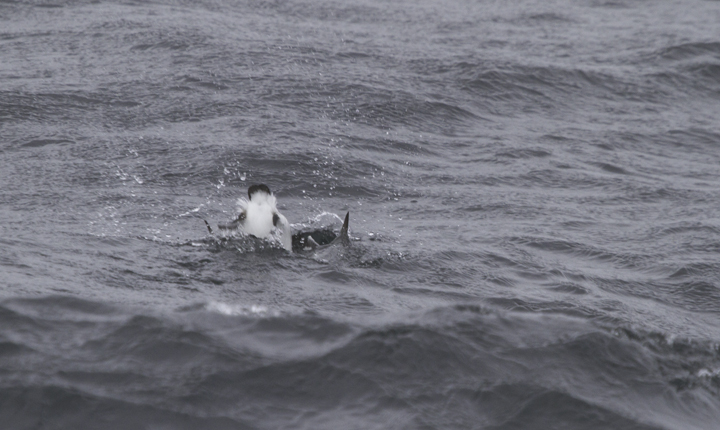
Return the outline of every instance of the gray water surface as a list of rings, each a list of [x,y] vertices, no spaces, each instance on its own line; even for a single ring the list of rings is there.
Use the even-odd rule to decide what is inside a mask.
[[[718,429],[720,423],[720,1],[364,1],[217,1],[197,2],[0,2],[0,420],[7,429]],[[271,241],[209,236],[202,219],[215,225],[237,217],[237,200],[254,183],[267,183],[296,231],[339,227],[348,210],[353,246],[292,255]]]

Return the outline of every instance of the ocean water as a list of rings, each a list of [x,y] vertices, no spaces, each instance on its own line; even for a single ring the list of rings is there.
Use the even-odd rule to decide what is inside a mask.
[[[139,2],[42,0],[0,2],[0,428],[5,429],[720,429],[720,2],[699,0],[451,1],[228,0]],[[289,254],[271,240],[208,235],[203,219],[216,226],[237,216],[237,199],[258,182],[269,185],[295,231],[338,228],[349,210],[352,246]]]

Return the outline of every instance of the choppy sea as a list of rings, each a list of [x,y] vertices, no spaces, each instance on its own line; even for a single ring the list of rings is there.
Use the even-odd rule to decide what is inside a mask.
[[[378,1],[303,0],[109,1],[0,1],[0,428],[5,429],[562,429],[720,430],[720,2],[703,0],[520,0]],[[351,245],[291,254],[271,240],[210,235],[205,227],[232,220],[250,184],[268,184],[295,231],[338,228],[349,210]]]

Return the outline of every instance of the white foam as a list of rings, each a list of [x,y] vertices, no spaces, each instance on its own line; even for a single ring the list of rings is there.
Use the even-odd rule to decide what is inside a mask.
[[[712,378],[716,377],[720,375],[720,369],[708,369],[702,368],[704,369],[700,369],[697,373],[697,376],[703,378]]]
[[[211,312],[214,312],[229,316],[277,316],[278,312],[270,312],[266,306],[260,305],[248,305],[250,306],[228,304],[221,302],[210,302],[205,305],[205,309]]]

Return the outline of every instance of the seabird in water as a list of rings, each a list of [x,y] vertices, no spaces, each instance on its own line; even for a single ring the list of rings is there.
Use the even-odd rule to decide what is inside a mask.
[[[257,184],[249,187],[248,192],[248,199],[241,199],[239,203],[242,209],[238,217],[230,223],[224,224],[219,224],[218,227],[223,230],[240,229],[245,233],[263,239],[271,238],[273,233],[276,229],[280,234],[281,245],[288,251],[292,251],[292,235],[291,228],[287,220],[278,210],[276,206],[276,198],[266,184]],[[209,232],[212,234],[212,230],[207,222],[206,223]]]
[[[345,247],[350,246],[350,240],[348,234],[349,212],[347,213],[339,236],[329,230],[321,230],[292,234],[290,225],[285,217],[277,210],[275,197],[266,184],[257,184],[249,187],[247,200],[243,199],[239,202],[242,208],[238,217],[229,223],[219,224],[218,228],[222,230],[232,230],[239,229],[246,233],[262,239],[267,239],[273,237],[273,232],[278,231],[283,248],[289,251],[296,251],[313,250],[338,243]],[[210,234],[214,233],[208,222],[204,221]]]

